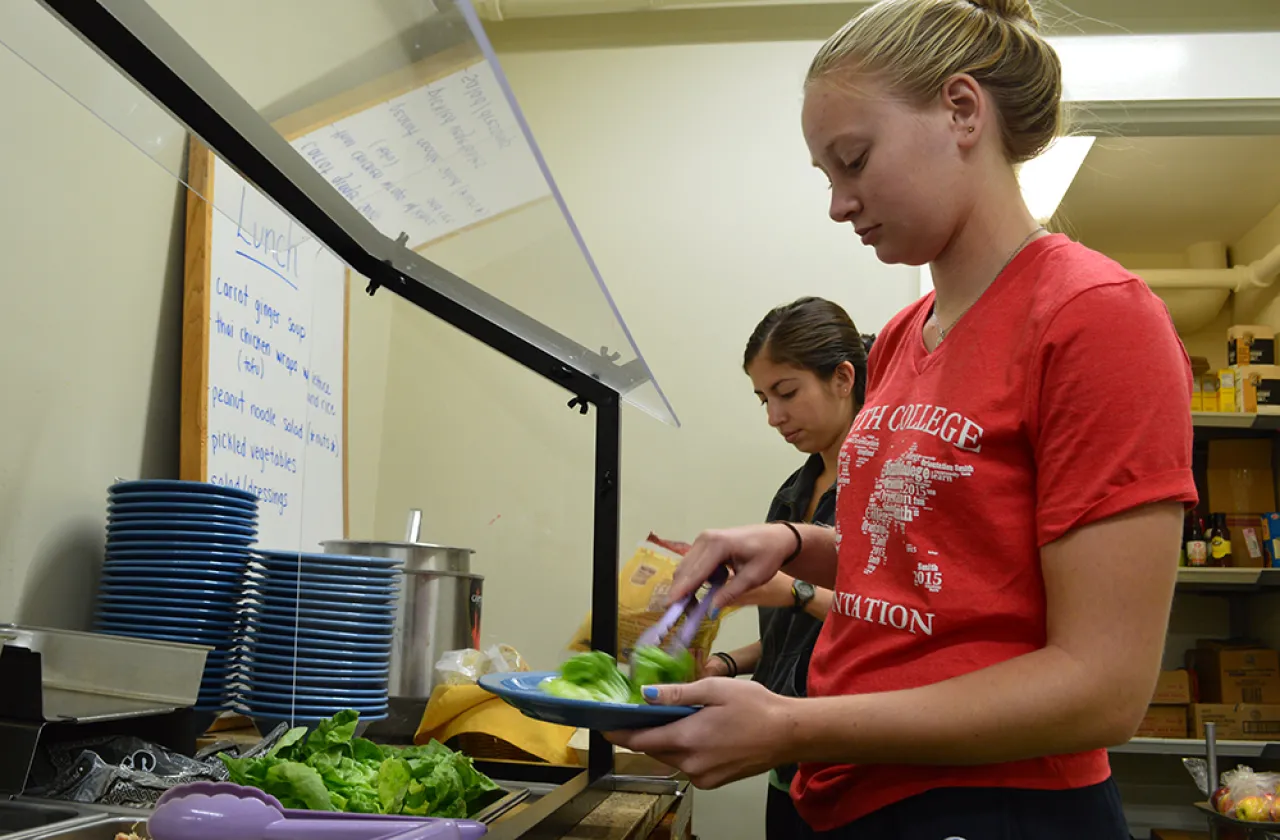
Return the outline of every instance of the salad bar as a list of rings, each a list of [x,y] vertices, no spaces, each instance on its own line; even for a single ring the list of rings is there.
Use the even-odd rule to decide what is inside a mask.
[[[370,732],[401,729],[394,695],[414,681],[391,678],[407,612],[406,571],[417,572],[424,629],[443,617],[440,580],[454,569],[410,569],[403,558],[351,547],[346,554],[306,554],[312,545],[284,545],[261,530],[255,490],[231,493],[202,461],[200,482],[121,482],[109,491],[106,561],[94,625],[96,639],[152,646],[122,660],[87,656],[85,668],[111,686],[106,702],[70,670],[63,686],[54,651],[6,645],[0,668],[7,694],[0,703],[0,792],[27,797],[9,840],[108,840],[118,834],[156,840],[244,840],[292,833],[301,826],[334,840],[371,840],[375,837],[563,837],[621,796],[642,796],[643,822],[688,799],[681,781],[618,776],[614,750],[599,732],[609,724],[644,725],[644,714],[679,715],[693,710],[647,708],[637,695],[643,683],[692,677],[689,647],[638,651],[627,676],[618,669],[619,609],[618,573],[621,403],[629,401],[657,416],[674,415],[626,330],[562,202],[564,237],[587,289],[609,301],[607,325],[574,339],[425,256],[409,233],[375,224],[366,208],[340,190],[150,5],[129,0],[45,0],[40,6],[130,84],[100,115],[133,114],[132,98],[181,127],[184,140],[211,152],[288,219],[282,225],[343,265],[348,278],[366,278],[368,295],[384,289],[493,349],[565,392],[564,421],[594,437],[592,500],[590,650],[553,675],[487,674],[484,685],[528,715],[592,730],[581,764],[481,761],[436,742],[387,747]],[[560,195],[503,77],[475,10],[466,0],[425,3],[414,72],[443,57],[496,79],[483,114],[503,113],[512,128],[503,136],[523,152],[531,191],[514,203]],[[262,740],[246,749],[202,756],[195,745],[212,723],[234,713],[253,721]],[[176,651],[189,657],[167,686],[114,684],[127,675],[154,676]],[[200,186],[190,172],[189,215],[230,209],[211,204],[232,194]],[[38,48],[30,60],[57,78],[61,56]],[[84,803],[30,801],[37,792],[90,798]],[[429,183],[412,198],[424,205],[439,198]],[[470,603],[478,604],[480,591],[454,586]],[[158,755],[172,766],[171,774],[153,772]],[[275,417],[254,407],[254,420],[274,425]],[[351,78],[346,92],[362,89],[370,79]],[[303,369],[303,377],[313,389],[333,397]],[[478,621],[461,625],[479,639]],[[558,708],[524,703],[531,696]]]

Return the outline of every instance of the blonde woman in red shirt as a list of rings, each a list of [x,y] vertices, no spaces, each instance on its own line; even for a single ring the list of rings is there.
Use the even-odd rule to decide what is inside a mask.
[[[807,698],[779,697],[758,684],[722,679],[647,689],[650,702],[704,706],[691,717],[662,728],[610,735],[616,742],[680,767],[701,787],[714,787],[794,761],[801,766],[791,789],[801,815],[820,837],[922,840],[1009,838],[1127,840],[1128,834],[1105,748],[1131,738],[1151,697],[1160,661],[1174,583],[1184,506],[1197,499],[1191,470],[1190,369],[1166,309],[1141,280],[1108,258],[1038,226],[1022,199],[1014,167],[1041,153],[1061,130],[1061,67],[1027,0],[882,0],[848,23],[817,52],[806,79],[802,126],[813,160],[831,183],[830,216],[854,231],[887,264],[930,265],[935,291],[898,314],[880,334],[870,357],[868,395],[840,455],[835,530],[783,522],[703,533],[682,565],[671,595],[681,597],[726,562],[737,571],[719,598],[725,604],[781,570],[834,590],[833,604],[811,659]]]

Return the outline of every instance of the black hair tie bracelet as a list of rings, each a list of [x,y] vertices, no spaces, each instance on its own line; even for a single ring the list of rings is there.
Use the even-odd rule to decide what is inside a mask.
[[[790,530],[795,537],[796,545],[794,549],[782,562],[780,568],[786,566],[798,557],[802,551],[803,547],[803,541],[800,533],[797,527],[791,522],[784,520],[777,520],[777,524],[781,524]]]
[[[729,653],[723,652],[714,652],[712,655],[713,657],[721,660],[725,665],[727,669],[727,677],[732,678],[736,678],[739,674],[739,667],[735,659]]]

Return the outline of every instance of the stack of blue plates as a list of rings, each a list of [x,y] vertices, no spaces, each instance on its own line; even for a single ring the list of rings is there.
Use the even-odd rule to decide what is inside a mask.
[[[213,711],[229,708],[231,686],[236,675],[235,649],[240,639],[239,601],[243,600],[251,547],[257,540],[257,499],[249,492],[198,482],[152,480],[120,482],[109,489],[106,553],[94,623],[97,632],[162,641],[208,645],[214,649],[208,655],[196,708]]]
[[[260,721],[288,720],[296,724],[312,723],[346,709],[355,709],[365,721],[386,717],[388,709],[388,684],[395,618],[395,603],[400,583],[399,560],[328,554],[258,551],[250,575],[242,690],[238,692],[241,711]]]

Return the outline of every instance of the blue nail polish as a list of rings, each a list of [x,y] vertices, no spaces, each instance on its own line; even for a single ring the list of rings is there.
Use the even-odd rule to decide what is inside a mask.
[[[642,689],[642,695],[647,700],[656,700],[659,696],[659,689],[655,686],[644,686]]]
[[[713,607],[710,612],[708,618],[713,621],[718,619],[721,611],[719,607]]]

